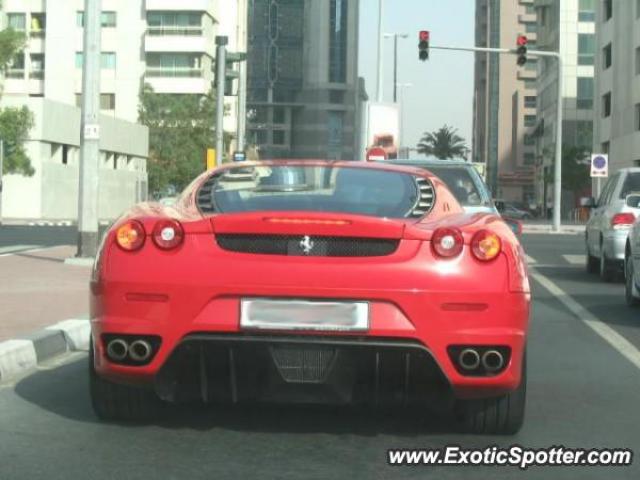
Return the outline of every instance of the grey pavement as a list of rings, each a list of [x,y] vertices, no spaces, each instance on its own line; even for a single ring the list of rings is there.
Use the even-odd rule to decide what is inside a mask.
[[[640,452],[640,415],[636,414],[640,390],[640,371],[534,280],[534,297],[528,353],[529,367],[527,418],[524,428],[516,437],[483,437],[457,434],[446,416],[425,410],[380,413],[349,409],[248,406],[241,408],[208,408],[185,406],[168,410],[165,419],[152,425],[127,425],[98,423],[89,406],[86,355],[78,352],[40,366],[37,372],[0,387],[0,479],[53,479],[84,478],[101,479],[246,478],[522,478],[561,479],[640,478],[639,461],[630,467],[536,467],[523,472],[513,467],[387,467],[386,449],[442,447],[448,444],[482,447],[494,444],[508,446],[517,443],[527,447],[625,447]],[[545,276],[638,346],[638,312],[625,310],[621,284],[605,285],[585,274],[578,262],[582,249],[581,236],[525,235],[527,253],[536,263],[535,271]]]
[[[64,264],[65,259],[74,255],[76,249],[71,246],[46,247],[35,245],[37,239],[30,244],[20,244],[13,247],[0,247],[0,341],[6,340],[30,333],[57,322],[68,319],[87,317],[89,304],[88,284],[91,268]]]

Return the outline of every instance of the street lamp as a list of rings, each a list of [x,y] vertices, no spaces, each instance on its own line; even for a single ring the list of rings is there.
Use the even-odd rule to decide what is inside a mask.
[[[404,39],[408,38],[408,34],[390,33],[385,33],[383,38],[394,38],[394,80],[393,78],[394,85],[394,89],[393,100],[395,104],[397,101],[397,93],[398,71],[398,66],[397,62],[398,54],[398,38],[402,38]]]
[[[413,83],[394,83],[394,90],[399,87],[400,91],[400,104],[399,102],[400,110],[400,126],[399,131],[400,129],[399,136],[399,152],[401,152],[403,148],[404,138],[404,101],[403,103],[404,97],[404,89],[413,87]]]

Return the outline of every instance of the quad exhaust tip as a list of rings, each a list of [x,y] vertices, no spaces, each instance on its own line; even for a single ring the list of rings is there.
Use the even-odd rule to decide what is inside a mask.
[[[481,361],[480,356],[475,349],[468,348],[461,351],[458,358],[458,361],[461,367],[466,370],[473,370],[477,369],[480,365]]]
[[[149,342],[145,340],[137,340],[132,342],[128,349],[129,357],[133,360],[137,362],[143,362],[149,359],[152,353],[152,348]]]
[[[482,356],[482,364],[486,371],[491,372],[495,372],[501,369],[504,365],[504,356],[499,351],[495,350],[487,350]]]
[[[109,341],[107,345],[107,354],[109,358],[115,361],[123,361],[127,356],[128,350],[129,348],[126,342],[122,339],[114,339]]]

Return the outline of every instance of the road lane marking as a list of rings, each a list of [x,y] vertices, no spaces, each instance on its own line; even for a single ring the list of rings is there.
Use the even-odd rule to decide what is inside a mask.
[[[527,264],[532,265],[537,263],[537,261],[533,258],[528,255],[525,254],[525,259],[527,263]]]
[[[560,301],[564,306],[589,327],[598,335],[608,343],[635,366],[640,370],[640,351],[624,337],[608,325],[600,320],[575,300],[546,276],[536,272],[532,272],[531,276]]]
[[[25,249],[15,250],[9,253],[4,253],[0,254],[0,257],[4,257],[13,256],[30,253],[35,253],[57,248],[64,245],[58,245],[54,246],[46,247],[36,246],[32,246],[36,248],[29,248]]]
[[[562,255],[563,257],[569,264],[574,265],[584,265],[586,262],[586,255],[582,254],[578,255]]]
[[[583,266],[582,265],[550,264],[539,264],[537,263],[529,266],[532,268],[538,269],[543,268],[568,269],[572,269],[583,268]]]
[[[11,245],[13,246],[0,247],[0,257],[8,256],[12,255],[16,253],[21,253],[29,251],[33,251],[33,249],[40,247],[36,245]]]

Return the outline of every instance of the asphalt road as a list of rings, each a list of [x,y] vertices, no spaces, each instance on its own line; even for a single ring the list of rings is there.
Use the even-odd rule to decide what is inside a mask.
[[[386,463],[387,448],[438,448],[450,444],[472,447],[519,444],[528,447],[562,446],[580,448],[625,447],[640,453],[639,369],[602,336],[613,331],[640,349],[640,311],[631,311],[624,305],[623,284],[604,284],[586,274],[578,256],[583,254],[581,236],[528,236],[523,239],[534,266],[533,293],[534,297],[529,348],[529,372],[527,418],[523,430],[515,437],[483,437],[457,434],[449,419],[437,413],[407,411],[388,413],[321,408],[261,407],[216,410],[197,408],[172,409],[161,423],[138,426],[99,423],[89,407],[86,354],[76,354],[0,389],[0,479],[159,479],[271,478],[523,478],[640,478],[640,460],[630,467],[535,467],[523,472],[514,467],[389,467]],[[572,303],[585,309],[587,317],[574,315],[566,305]],[[556,296],[542,286],[553,281]],[[593,315],[599,328],[600,335],[594,330]]]
[[[28,248],[39,247],[49,247],[61,245],[71,245],[76,243],[77,233],[76,227],[66,226],[38,226],[16,225],[0,225],[0,254]]]

